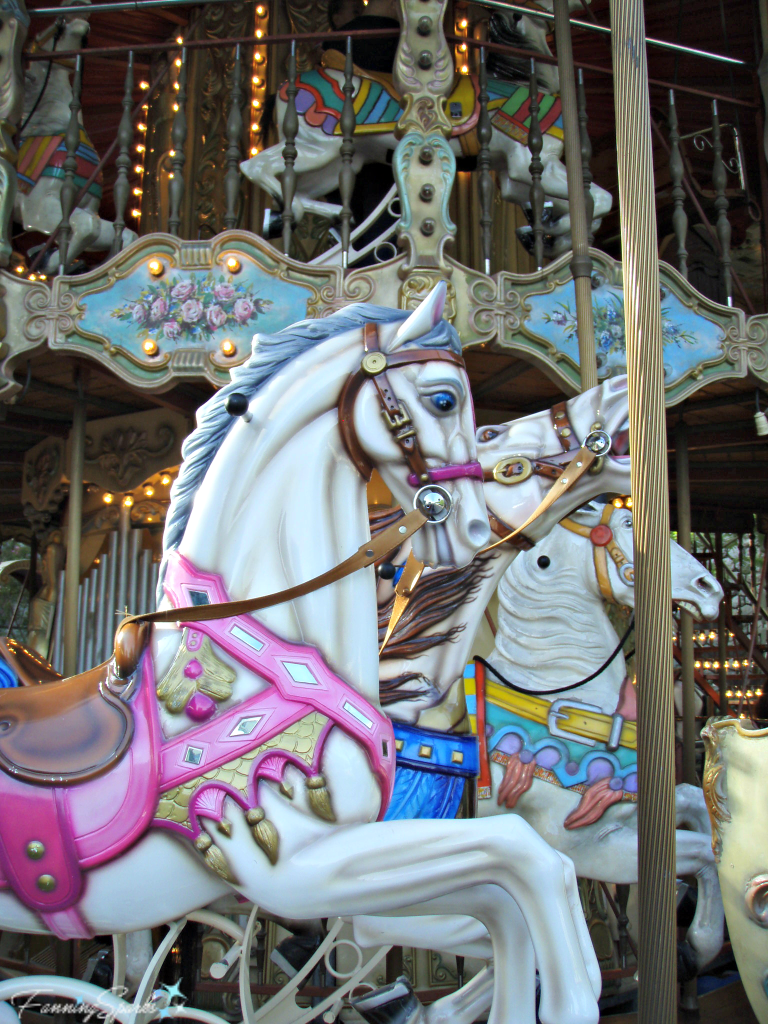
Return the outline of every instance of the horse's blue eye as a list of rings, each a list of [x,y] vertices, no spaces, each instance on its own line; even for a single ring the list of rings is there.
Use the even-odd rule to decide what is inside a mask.
[[[438,412],[445,413],[452,411],[456,406],[457,402],[455,396],[449,392],[445,391],[436,393],[429,397],[433,405]]]

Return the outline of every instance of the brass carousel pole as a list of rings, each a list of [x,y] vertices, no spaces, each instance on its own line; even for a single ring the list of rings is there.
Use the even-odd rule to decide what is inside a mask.
[[[555,30],[565,143],[565,154],[573,253],[571,268],[575,284],[577,327],[582,392],[598,385],[591,287],[592,262],[589,253],[582,167],[582,158],[568,0],[554,0]]]
[[[689,611],[680,609],[680,636],[682,697],[683,781],[696,786],[695,751],[695,705],[696,699],[694,669],[693,618]],[[690,482],[687,428],[682,418],[675,430],[677,517],[678,542],[685,551],[691,552],[691,525]]]
[[[668,494],[661,315],[649,99],[643,0],[610,0],[624,291],[635,543],[635,624],[638,706],[639,944],[639,1024],[673,1024],[676,1020],[675,821],[674,727],[670,619],[671,596]]]
[[[80,562],[85,435],[86,425],[86,404],[84,399],[82,378],[78,370],[76,379],[78,395],[75,401],[72,428],[69,441],[70,450],[69,471],[68,521],[64,605],[64,644],[63,675],[67,677],[75,674],[77,669],[78,625],[78,606],[80,575]]]

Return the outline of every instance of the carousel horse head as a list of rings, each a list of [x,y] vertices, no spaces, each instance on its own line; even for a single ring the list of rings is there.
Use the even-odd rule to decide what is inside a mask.
[[[583,562],[583,554],[588,548],[595,571],[586,573],[585,587],[594,596],[630,608],[635,608],[633,515],[630,509],[597,502],[591,502],[560,521],[561,530],[555,530],[531,552],[526,552],[520,559],[522,571],[528,570],[542,578],[552,579],[563,560]],[[672,600],[691,614],[695,621],[708,621],[717,617],[724,591],[717,580],[693,555],[671,540]]]
[[[549,38],[553,30],[552,19],[537,14],[537,9],[552,15],[554,0],[541,0],[528,13],[493,10],[489,20],[489,38],[491,42],[500,43],[530,51],[531,55],[539,54],[553,56],[549,43]],[[524,58],[501,53],[492,53],[488,59],[489,71],[496,77],[527,83],[530,75],[530,62]],[[557,64],[538,63],[535,69],[540,89],[549,93],[559,93],[560,89]],[[584,11],[580,0],[569,0],[569,11]]]
[[[166,553],[196,535],[212,560],[216,547],[228,544],[227,535],[212,544],[210,525],[227,517],[231,529],[253,532],[253,501],[257,496],[283,517],[282,533],[306,537],[315,523],[327,522],[346,545],[362,523],[367,531],[366,483],[374,467],[404,509],[421,508],[429,521],[414,538],[414,555],[428,565],[464,565],[487,542],[489,531],[482,488],[482,468],[477,464],[472,400],[457,333],[442,317],[446,286],[438,285],[413,313],[364,304],[352,305],[327,318],[300,322],[274,335],[255,335],[251,358],[232,372],[232,381],[198,411],[198,427],[183,444],[184,463],[174,488],[164,539]]]
[[[535,542],[546,536],[567,510],[578,506],[604,492],[624,494],[630,491],[630,461],[628,453],[629,424],[626,377],[616,377],[549,410],[506,423],[480,427],[477,431],[478,457],[485,474],[485,497],[496,533],[504,529],[506,524],[524,522],[536,508],[549,488],[555,486],[587,437],[597,431],[604,433],[605,450],[590,471],[584,475],[556,502],[525,529],[525,537]]]
[[[547,560],[547,569],[556,569],[556,563],[566,551],[582,550],[585,544],[591,545],[595,571],[588,574],[587,589],[597,597],[630,608],[635,607],[635,555],[632,510],[591,502],[560,521],[560,525],[571,535],[567,540],[558,528],[536,548],[540,558],[543,553]],[[714,576],[699,561],[676,542],[672,541],[671,559],[672,575],[672,600],[691,614],[696,622],[708,622],[717,616],[724,591]],[[523,563],[531,561],[532,552],[526,552],[521,559]]]
[[[30,48],[31,52],[69,52],[82,49],[90,28],[88,19],[91,0],[76,0],[71,4],[66,0],[62,3],[67,6],[83,6],[83,12],[63,15],[36,36]],[[71,91],[64,94],[58,86],[49,89],[52,68],[61,67],[69,72],[74,65],[65,61],[58,62],[54,56],[52,64],[44,60],[30,61],[25,71],[25,92],[23,124],[34,108],[36,113],[35,124],[40,120],[40,108],[49,106],[53,103],[60,105],[68,114]],[[62,113],[56,120],[57,124],[66,116]],[[24,131],[28,136],[31,131]]]

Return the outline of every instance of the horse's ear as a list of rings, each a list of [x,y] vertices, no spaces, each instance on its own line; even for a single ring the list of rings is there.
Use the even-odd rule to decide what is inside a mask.
[[[446,282],[439,282],[429,294],[404,322],[399,327],[392,342],[391,349],[393,351],[409,341],[414,341],[428,333],[437,325],[442,318],[447,292]]]

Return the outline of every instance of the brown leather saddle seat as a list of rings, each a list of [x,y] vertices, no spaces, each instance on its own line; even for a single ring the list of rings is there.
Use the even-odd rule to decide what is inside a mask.
[[[54,785],[71,785],[87,781],[105,772],[120,759],[129,746],[133,733],[133,715],[130,707],[122,698],[121,690],[132,689],[124,683],[135,671],[149,638],[149,631],[142,623],[142,628],[129,627],[118,631],[113,659],[78,675],[37,686],[11,688],[0,690],[0,767],[15,778],[32,783]]]
[[[50,664],[35,652],[30,650],[12,637],[0,637],[0,657],[5,661],[16,676],[21,686],[32,686],[44,683],[60,681],[62,677]]]

